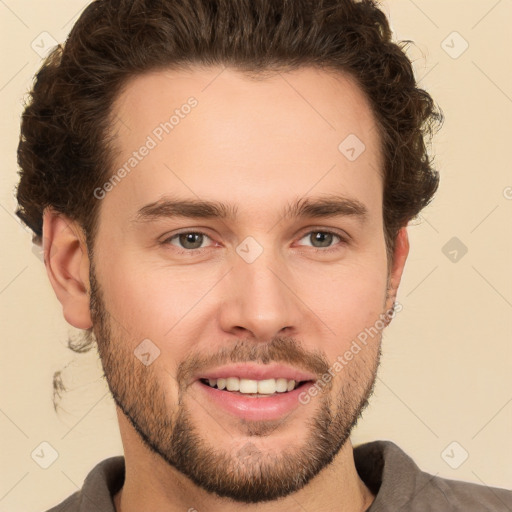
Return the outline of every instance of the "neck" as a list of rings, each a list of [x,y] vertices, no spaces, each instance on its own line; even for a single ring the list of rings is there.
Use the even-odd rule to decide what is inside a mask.
[[[208,493],[196,485],[144,445],[122,414],[118,413],[125,455],[125,479],[123,487],[114,497],[114,501],[116,512],[137,512],[141,510],[151,510],[155,512],[214,512],[220,510],[224,512],[308,512],[332,511],[343,512],[365,512],[375,497],[359,477],[355,467],[351,441],[347,441],[330,465],[324,469],[303,488],[292,494],[275,501],[256,504],[246,504],[237,502]]]

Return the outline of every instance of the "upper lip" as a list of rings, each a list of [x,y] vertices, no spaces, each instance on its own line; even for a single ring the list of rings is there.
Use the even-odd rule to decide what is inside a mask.
[[[315,380],[316,376],[312,374],[296,368],[281,364],[273,364],[263,365],[244,363],[238,363],[240,364],[228,365],[205,371],[197,376],[197,380],[202,379],[212,379],[234,377],[253,380],[261,380],[283,378],[290,380],[294,380],[297,382]]]

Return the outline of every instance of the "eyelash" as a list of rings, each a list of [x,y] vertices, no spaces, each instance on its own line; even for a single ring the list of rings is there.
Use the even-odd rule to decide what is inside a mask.
[[[330,230],[320,229],[314,229],[303,234],[300,238],[301,239],[313,233],[320,233],[332,235],[340,239],[339,243],[331,247],[325,248],[319,248],[311,247],[315,253],[330,253],[338,251],[344,246],[348,244],[348,239],[338,233]],[[211,239],[209,235],[204,232],[197,230],[192,231],[185,231],[177,233],[167,238],[161,242],[161,245],[171,245],[170,241],[182,235],[191,234],[199,234]],[[196,255],[201,253],[210,248],[211,247],[206,247],[194,249],[185,249],[174,246],[177,250],[178,254]]]

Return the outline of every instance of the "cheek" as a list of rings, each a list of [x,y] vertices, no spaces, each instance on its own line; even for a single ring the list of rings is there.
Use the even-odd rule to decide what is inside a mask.
[[[121,249],[121,244],[108,244],[108,248],[97,261],[99,278],[103,291],[107,309],[113,316],[122,334],[132,339],[133,343],[146,338],[162,342],[191,333],[201,325],[215,329],[214,322],[221,304],[229,306],[229,300],[218,300],[221,293],[224,298],[239,292],[229,276],[218,283],[226,270],[225,266],[191,265],[172,268],[157,259],[152,259],[136,250]],[[311,311],[311,315],[303,318],[302,325],[296,325],[299,332],[309,333],[312,328],[321,328],[322,321],[330,330],[324,330],[326,336],[333,335],[333,343],[345,345],[366,328],[372,326],[383,312],[386,290],[386,270],[385,249],[374,246],[371,250],[351,255],[338,264],[328,264],[304,260],[296,260],[283,266],[283,273],[290,286]],[[298,301],[296,307],[303,309],[304,305]]]
[[[355,264],[351,266],[325,272],[323,276],[316,274],[310,275],[302,280],[302,292],[298,295],[304,297],[307,304],[320,319],[331,329],[333,338],[333,345],[339,351],[366,329],[376,325],[385,309],[386,289],[386,265],[377,264],[365,266],[361,264]]]
[[[116,264],[103,267],[100,281],[103,292],[106,307],[117,325],[119,332],[135,341],[141,339],[163,340],[165,336],[181,318],[185,316],[195,302],[200,291],[194,288],[194,283],[182,276],[172,275],[169,271],[165,272],[160,269],[152,269],[143,263],[144,259],[131,258],[127,256],[120,256],[115,258]]]

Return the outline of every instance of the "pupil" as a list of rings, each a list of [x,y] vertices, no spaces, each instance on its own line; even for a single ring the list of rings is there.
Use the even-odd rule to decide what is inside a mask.
[[[181,234],[180,237],[180,243],[186,248],[193,249],[198,248],[201,246],[202,242],[202,235],[199,233],[187,233],[185,234]],[[186,245],[190,243],[191,243],[192,247],[188,245]],[[200,238],[198,242],[196,238]],[[193,240],[196,239],[195,241]]]
[[[316,232],[314,236],[314,237],[315,242],[320,242],[324,244],[320,245],[322,247],[327,247],[331,244],[333,235],[329,233],[320,232]]]

